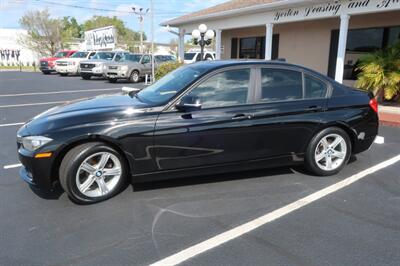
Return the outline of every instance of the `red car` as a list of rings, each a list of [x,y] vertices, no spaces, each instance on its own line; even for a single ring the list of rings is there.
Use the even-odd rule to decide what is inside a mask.
[[[40,59],[40,69],[43,73],[44,74],[50,74],[51,72],[55,72],[55,60],[62,58],[69,57],[75,53],[77,51],[75,50],[62,50],[58,52],[52,57],[44,58]]]

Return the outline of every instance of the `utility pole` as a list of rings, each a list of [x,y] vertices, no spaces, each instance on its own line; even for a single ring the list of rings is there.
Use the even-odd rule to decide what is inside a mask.
[[[143,53],[143,29],[144,17],[149,11],[149,9],[140,8],[132,7],[133,13],[138,16],[140,27],[140,47],[139,49],[140,53]]]

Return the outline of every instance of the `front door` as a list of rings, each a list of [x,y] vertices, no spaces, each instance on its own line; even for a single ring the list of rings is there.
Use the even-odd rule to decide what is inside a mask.
[[[252,120],[254,95],[252,76],[254,71],[250,68],[222,70],[215,74],[211,74],[192,89],[186,92],[185,95],[195,97],[200,100],[202,106],[200,110],[189,112],[179,112],[173,108],[164,112],[159,117],[155,129],[155,148],[156,162],[159,170],[167,170],[207,166],[231,162],[236,162],[251,157],[254,149]]]
[[[141,60],[141,62],[143,69],[143,74],[151,74],[152,70],[151,62],[151,58],[150,55],[144,55]]]

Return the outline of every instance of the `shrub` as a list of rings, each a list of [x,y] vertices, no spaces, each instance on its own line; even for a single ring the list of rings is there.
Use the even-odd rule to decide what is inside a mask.
[[[158,68],[155,74],[155,79],[158,80],[167,74],[180,67],[181,65],[182,67],[182,63],[178,62],[168,62],[161,64]]]
[[[380,102],[384,99],[391,100],[400,94],[400,42],[386,49],[367,55],[361,59],[358,69],[361,71],[356,82],[356,87],[371,91],[373,92]]]

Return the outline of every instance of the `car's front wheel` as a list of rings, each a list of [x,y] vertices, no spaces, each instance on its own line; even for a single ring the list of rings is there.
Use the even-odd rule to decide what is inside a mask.
[[[351,155],[351,142],[347,133],[339,127],[331,127],[323,130],[314,136],[309,145],[306,152],[306,167],[313,173],[319,176],[326,176],[333,175],[341,171],[348,161]]]
[[[130,82],[135,83],[139,82],[140,78],[139,72],[135,70],[133,71],[132,72],[130,76]]]
[[[86,80],[90,80],[91,79],[91,75],[90,74],[82,73],[81,74],[82,79]]]
[[[116,83],[117,82],[117,78],[108,78],[109,83]]]
[[[127,178],[127,167],[124,159],[116,150],[103,143],[97,142],[95,143],[89,143],[80,145],[70,150],[65,156],[62,161],[59,172],[60,179],[60,183],[62,187],[73,201],[80,204],[96,203],[110,198],[114,196],[122,190]]]

